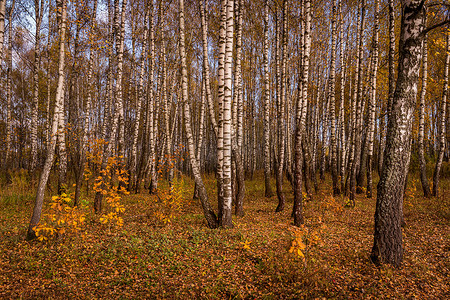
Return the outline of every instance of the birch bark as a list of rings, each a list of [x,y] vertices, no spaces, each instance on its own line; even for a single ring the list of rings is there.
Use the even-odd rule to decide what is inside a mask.
[[[35,204],[33,209],[33,213],[31,218],[27,233],[27,239],[32,239],[36,238],[34,227],[38,224],[41,215],[45,191],[55,154],[59,118],[63,109],[64,85],[65,48],[66,20],[66,0],[57,0],[56,3],[58,12],[59,30],[60,35],[59,44],[58,80],[55,105],[52,124],[51,139],[48,146],[47,153],[47,157],[40,178],[35,200]]]

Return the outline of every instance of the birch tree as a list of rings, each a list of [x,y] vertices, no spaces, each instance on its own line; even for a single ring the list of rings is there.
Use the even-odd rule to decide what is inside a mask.
[[[195,154],[194,138],[193,140],[191,121],[190,106],[188,100],[187,79],[187,69],[185,45],[185,28],[184,5],[184,0],[179,0],[179,11],[180,33],[179,50],[181,61],[181,78],[182,100],[184,112],[184,124],[185,128],[189,154],[189,158],[195,182],[198,187],[200,200],[202,205],[203,212],[207,221],[208,227],[213,228],[218,227],[217,217],[212,209],[208,199],[208,196],[200,172],[199,166]],[[230,215],[231,213],[231,206],[230,208]]]
[[[6,148],[5,163],[7,170],[11,167],[11,148],[13,131],[12,130],[12,77],[12,66],[13,68],[12,59],[12,22],[15,3],[15,0],[13,0],[10,7],[9,11],[8,26],[9,26],[8,31],[8,51],[7,70],[6,87],[7,117],[6,130],[7,128],[6,137]]]
[[[278,205],[276,209],[276,213],[284,210],[285,202],[285,197],[282,189],[283,187],[283,176],[285,152],[285,135],[286,131],[285,124],[285,110],[286,88],[285,84],[286,72],[287,46],[287,14],[288,0],[283,0],[282,17],[282,24],[281,43],[282,47],[281,56],[281,74],[277,80],[279,85],[277,93],[278,108],[277,113],[278,147],[278,160],[276,178],[276,184],[278,201]]]
[[[368,106],[368,110],[369,118],[368,123],[367,150],[367,187],[366,191],[368,199],[372,197],[372,173],[374,142],[375,120],[376,93],[377,87],[378,54],[379,21],[379,0],[375,0],[375,6],[374,31],[372,55],[373,62],[372,62],[371,85],[371,90],[369,102]]]
[[[270,181],[270,116],[270,94],[269,71],[269,0],[265,0],[264,5],[264,46],[263,61],[264,83],[264,169],[265,191],[265,197],[269,198],[273,196],[273,192],[271,188]]]
[[[401,212],[406,177],[410,160],[410,141],[412,126],[412,119],[415,106],[419,78],[420,64],[422,56],[422,44],[425,15],[425,9],[421,0],[401,0],[402,13],[399,49],[398,77],[389,116],[386,137],[386,147],[381,176],[377,190],[377,199],[375,215],[375,222],[374,241],[371,256],[372,261],[377,264],[382,263],[387,263],[398,267],[402,263],[403,257],[402,231],[401,226],[402,219]]]
[[[446,28],[447,41],[446,44],[446,56],[444,68],[443,92],[440,110],[439,131],[439,137],[438,135],[439,143],[439,147],[437,160],[435,166],[433,177],[433,196],[438,197],[439,187],[440,173],[446,145],[446,128],[445,130],[446,122],[447,103],[448,95],[449,74],[450,56],[450,29]]]
[[[338,181],[337,158],[337,149],[335,113],[335,96],[336,74],[336,42],[337,38],[336,21],[336,4],[334,0],[333,0],[332,9],[332,15],[331,50],[331,62],[329,80],[329,97],[330,105],[329,118],[330,122],[331,152],[331,169],[333,189],[333,194],[338,196],[339,192]]]
[[[302,138],[304,134],[305,120],[305,116],[301,114],[303,111],[301,105],[303,106],[307,105],[308,90],[307,86],[309,73],[309,63],[310,47],[311,43],[310,39],[311,19],[310,0],[304,0],[303,4],[304,10],[304,21],[302,25],[304,28],[304,48],[302,60],[301,89],[301,97],[297,100],[296,119],[296,127],[294,143],[294,206],[293,210],[294,220],[294,225],[299,226],[304,223],[303,212],[303,206],[302,202],[303,198],[302,189],[302,164],[303,160],[302,145]]]
[[[40,30],[44,7],[44,0],[34,0],[35,12],[35,16],[36,22],[35,27],[35,48],[33,70],[33,106],[31,120],[31,163],[30,170],[32,174],[36,168],[37,164],[38,132],[38,122],[39,100],[39,73],[41,57],[40,54]]]
[[[4,61],[3,60],[3,53],[4,35],[5,15],[6,7],[6,1],[8,0],[0,0],[0,62]]]
[[[57,0],[56,4],[58,16],[59,40],[58,81],[57,87],[51,134],[51,139],[49,142],[47,150],[47,155],[43,169],[40,178],[38,188],[36,194],[35,203],[32,216],[30,222],[27,233],[27,239],[32,239],[36,238],[34,228],[39,222],[42,210],[45,192],[51,168],[53,164],[55,153],[57,138],[57,132],[59,123],[59,119],[63,110],[64,84],[65,49],[66,29],[66,19],[67,13],[66,4],[66,0]]]
[[[426,171],[426,164],[424,152],[424,143],[425,103],[425,99],[427,87],[428,67],[428,56],[427,35],[425,35],[423,42],[423,48],[422,75],[422,87],[420,96],[419,113],[419,122],[418,137],[420,176],[422,188],[425,197],[430,198],[431,194]]]
[[[233,227],[231,213],[232,206],[231,173],[232,135],[231,136],[232,124],[231,116],[232,100],[232,69],[234,26],[234,0],[227,0],[226,21],[226,29],[224,75],[224,86],[223,109],[223,206],[221,218],[219,221],[222,227]]]

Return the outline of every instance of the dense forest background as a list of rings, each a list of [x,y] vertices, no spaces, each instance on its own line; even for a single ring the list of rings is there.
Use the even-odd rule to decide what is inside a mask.
[[[374,297],[398,296],[394,290],[400,285],[418,295],[438,298],[449,293],[448,279],[450,190],[449,111],[450,20],[449,1],[395,0],[221,0],[169,1],[149,0],[0,0],[0,135],[0,164],[2,248],[21,248],[0,264],[7,271],[0,292],[12,296],[16,287],[33,268],[29,263],[48,254],[60,263],[59,251],[91,267],[70,267],[82,272],[107,273],[103,261],[111,260],[127,269],[144,251],[168,251],[155,257],[148,253],[124,277],[128,283],[143,281],[140,275],[164,281],[159,287],[147,284],[142,295],[161,297],[263,297],[274,293],[286,297],[311,297],[317,295],[342,298],[367,295]],[[47,289],[26,291],[24,296],[55,295],[64,290],[64,278],[52,272],[31,277]],[[205,277],[206,283],[182,287],[179,295],[171,287],[170,268],[182,272],[173,282]],[[84,288],[100,295],[120,295],[126,288],[108,293],[89,282],[85,285],[69,284],[71,293]],[[225,280],[219,285],[210,280],[233,269],[230,261],[237,260],[233,284]],[[374,276],[393,283],[388,287],[363,287]],[[435,281],[429,295],[422,292],[421,282]],[[162,270],[159,275],[140,270],[149,264]],[[415,282],[402,282],[416,270]],[[201,267],[192,273],[182,271],[197,264]],[[416,255],[432,259],[419,265]],[[221,258],[223,265],[204,262]],[[120,277],[119,267],[108,270]],[[337,274],[349,273],[350,279],[340,278]],[[257,273],[261,281],[246,278]],[[429,242],[417,232],[426,232]],[[188,259],[182,267],[173,264]],[[331,268],[336,279],[328,278]],[[189,259],[182,255],[189,248]],[[434,242],[433,250],[424,246]],[[418,249],[407,248],[416,242]]]

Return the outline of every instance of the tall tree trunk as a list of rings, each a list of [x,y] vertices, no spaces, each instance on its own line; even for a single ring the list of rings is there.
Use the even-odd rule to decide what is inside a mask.
[[[343,41],[344,31],[343,15],[341,1],[339,1],[340,27],[340,35],[341,39],[340,54],[341,78],[340,83],[341,83],[340,98],[341,98],[339,110],[340,137],[340,145],[341,149],[340,154],[340,171],[341,193],[345,194],[345,182],[346,160],[347,153],[346,151],[347,143],[345,131],[345,112],[344,108],[345,100],[345,91],[346,69],[346,61],[344,53]],[[346,43],[348,46],[348,38]]]
[[[243,4],[243,0],[237,0],[236,17],[236,55],[235,80],[235,89],[234,106],[236,109],[236,126],[234,129],[234,135],[232,148],[232,154],[236,167],[236,181],[237,185],[236,194],[236,199],[235,214],[238,216],[243,216],[244,214],[243,204],[245,195],[244,168],[242,156],[243,118],[242,72],[241,64],[242,36],[242,24]]]
[[[187,68],[185,46],[185,29],[184,6],[184,0],[179,0],[179,5],[180,39],[179,48],[181,60],[181,67],[182,101],[184,109],[184,122],[188,147],[190,162],[196,185],[198,186],[200,199],[205,217],[210,228],[217,228],[218,226],[217,218],[213,211],[209,202],[207,192],[202,180],[197,160],[195,154],[194,140],[192,134],[191,122],[190,107],[188,100],[187,81]]]
[[[375,12],[374,27],[373,50],[372,57],[373,61],[372,65],[371,82],[371,92],[368,107],[369,120],[368,121],[368,133],[367,142],[368,146],[367,155],[367,188],[366,192],[367,198],[372,198],[372,173],[374,141],[375,121],[376,94],[377,84],[378,57],[378,47],[379,25],[379,0],[375,0]]]
[[[33,175],[37,166],[38,130],[38,122],[39,100],[39,80],[40,58],[40,28],[41,24],[44,5],[44,0],[35,0],[35,16],[36,20],[35,37],[35,48],[33,70],[33,108],[31,114],[31,160],[30,171]]]
[[[431,194],[428,179],[426,171],[426,163],[424,153],[424,127],[425,119],[424,121],[425,113],[425,99],[427,86],[428,68],[428,59],[427,35],[425,35],[423,42],[423,48],[422,79],[422,88],[420,98],[419,121],[418,139],[419,155],[420,172],[420,176],[424,197],[430,198]]]
[[[389,50],[388,61],[389,73],[388,77],[389,85],[389,90],[385,121],[383,124],[386,128],[388,123],[389,114],[392,108],[393,97],[395,90],[395,61],[394,63],[395,55],[395,9],[394,0],[389,0]],[[381,169],[383,165],[386,139],[383,135],[380,139],[380,143],[379,164],[379,173],[381,176]],[[384,132],[387,133],[387,127]]]
[[[5,15],[6,7],[6,1],[8,0],[0,0],[0,64],[3,60],[3,53],[4,35]]]
[[[6,146],[5,165],[6,167],[8,180],[9,180],[8,169],[11,168],[11,162],[12,157],[11,153],[12,135],[13,135],[12,128],[12,71],[13,64],[12,63],[12,18],[15,4],[15,0],[13,0],[9,12],[9,23],[8,46],[8,50],[7,73],[7,85],[6,89],[7,97],[7,121],[6,128],[7,126],[6,139]]]
[[[293,207],[294,223],[295,226],[300,226],[304,223],[303,210],[302,179],[302,172],[303,158],[304,154],[302,150],[302,143],[304,144],[307,138],[301,138],[306,134],[304,133],[305,127],[306,115],[303,115],[303,110],[301,106],[307,106],[308,96],[309,57],[310,53],[311,37],[310,39],[311,21],[310,0],[303,0],[304,21],[301,27],[304,27],[304,46],[302,58],[302,64],[301,85],[302,91],[298,91],[301,95],[297,101],[296,118],[296,127],[294,145],[294,209]]]
[[[232,122],[231,118],[232,113],[231,109],[232,99],[232,67],[234,24],[234,0],[227,0],[227,11],[226,16],[227,20],[226,25],[225,60],[224,69],[224,87],[223,110],[223,206],[221,219],[219,220],[221,227],[233,227],[231,211],[232,205],[231,175],[232,135]]]
[[[264,80],[264,146],[264,168],[265,190],[265,197],[269,198],[273,196],[273,192],[271,188],[270,181],[270,117],[270,96],[269,73],[269,63],[268,59],[269,53],[269,5],[268,0],[265,0],[264,15],[264,54],[263,58]]]
[[[352,102],[352,126],[352,148],[350,176],[350,200],[354,206],[356,190],[356,179],[360,158],[360,151],[361,147],[360,134],[360,128],[358,128],[361,111],[362,93],[362,78],[363,42],[364,38],[363,35],[365,15],[365,5],[364,0],[358,4],[360,17],[358,20],[357,56],[356,61],[357,68],[355,72],[355,85]]]
[[[401,224],[402,220],[401,209],[404,193],[405,182],[410,160],[410,142],[413,114],[415,107],[422,52],[422,35],[425,19],[424,1],[418,0],[401,0],[402,12],[399,53],[398,75],[387,129],[385,157],[378,189],[375,216],[374,243],[372,248],[371,259],[375,264],[386,263],[399,267],[403,258],[402,233]]]
[[[155,114],[154,91],[153,87],[154,85],[154,73],[155,51],[154,24],[154,20],[153,3],[151,0],[150,4],[151,16],[149,28],[149,44],[150,54],[148,70],[149,74],[149,78],[147,116],[147,125],[149,148],[149,154],[147,163],[147,167],[149,175],[151,179],[149,187],[149,194],[155,194],[157,189],[156,157],[156,135],[157,137],[155,126]]]
[[[56,3],[58,11],[59,29],[60,36],[59,45],[58,79],[56,94],[56,99],[53,117],[51,139],[47,151],[47,157],[40,178],[35,200],[35,203],[32,216],[30,222],[27,233],[27,239],[33,239],[37,237],[34,228],[39,222],[42,210],[45,191],[54,158],[57,138],[57,133],[59,121],[60,113],[63,109],[64,85],[65,46],[66,20],[66,0],[57,0]]]
[[[92,80],[93,72],[94,55],[93,54],[93,47],[90,47],[89,60],[88,65],[87,86],[88,92],[86,100],[85,116],[84,121],[84,126],[81,137],[82,142],[80,152],[80,170],[76,179],[76,184],[74,204],[76,206],[78,205],[81,191],[81,187],[84,173],[84,169],[86,161],[86,153],[88,149],[89,134],[90,122],[90,113],[92,104],[93,84]],[[92,28],[96,27],[96,20],[97,8],[98,0],[95,0],[94,3],[92,19]]]
[[[285,120],[285,110],[286,88],[285,84],[286,72],[287,48],[287,16],[288,0],[283,0],[282,19],[282,27],[281,42],[282,46],[281,61],[281,75],[279,79],[279,90],[280,94],[277,94],[278,106],[278,145],[279,145],[278,152],[278,161],[276,179],[277,194],[279,202],[275,212],[283,211],[285,204],[285,197],[282,189],[283,185],[284,155],[285,157],[285,135],[286,131]]]
[[[337,37],[336,26],[336,2],[333,0],[332,11],[332,31],[331,54],[331,59],[329,90],[330,111],[329,112],[330,127],[331,149],[331,164],[330,168],[331,168],[333,191],[333,195],[337,195],[340,193],[338,183],[337,150],[336,130],[335,101],[335,86],[336,78],[335,74],[336,64],[336,41]]]
[[[136,107],[136,115],[134,127],[132,148],[131,149],[131,161],[130,165],[131,167],[129,173],[130,180],[129,185],[130,189],[138,190],[138,184],[139,186],[137,171],[138,158],[137,153],[137,148],[139,133],[142,105],[144,98],[144,80],[145,62],[147,54],[148,27],[147,25],[149,13],[149,8],[145,6],[144,23],[144,29],[142,41],[141,62],[140,61],[139,72],[138,95]]]
[[[447,38],[446,57],[444,70],[443,94],[442,98],[440,114],[439,133],[439,146],[438,155],[433,176],[433,196],[438,197],[439,187],[440,172],[442,165],[446,143],[446,117],[448,93],[449,74],[450,56],[450,29],[447,29]]]
[[[221,19],[219,33],[219,48],[218,71],[218,108],[219,114],[218,118],[217,142],[217,181],[218,215],[219,224],[221,221],[223,216],[224,200],[223,175],[224,144],[223,125],[223,110],[225,90],[225,64],[226,42],[227,18],[227,0],[221,0]]]

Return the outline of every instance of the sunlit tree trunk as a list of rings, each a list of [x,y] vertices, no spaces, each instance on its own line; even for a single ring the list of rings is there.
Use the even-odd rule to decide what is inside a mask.
[[[221,219],[218,221],[222,227],[233,227],[231,211],[232,207],[231,173],[232,135],[232,119],[231,121],[232,113],[231,109],[232,101],[232,69],[233,47],[234,25],[234,0],[227,0],[226,25],[226,32],[224,74],[224,86],[223,109],[223,206]]]
[[[219,32],[219,47],[218,70],[218,112],[219,112],[217,128],[217,186],[218,208],[218,219],[220,224],[223,214],[224,201],[223,178],[223,159],[224,155],[223,150],[224,145],[223,142],[223,113],[224,91],[225,65],[226,38],[227,18],[227,0],[221,0],[221,18]]]
[[[269,0],[265,0],[264,15],[264,55],[263,59],[264,79],[264,167],[265,189],[265,197],[269,198],[273,196],[273,192],[270,185],[270,121],[270,96],[269,73],[269,58],[268,60],[269,52]]]
[[[4,35],[5,15],[6,7],[6,1],[8,0],[0,0],[0,62],[4,61],[3,60],[3,53]]]
[[[346,69],[347,65],[345,59],[343,43],[344,32],[343,15],[341,1],[339,1],[340,27],[340,35],[341,39],[340,56],[341,76],[340,81],[341,85],[340,96],[341,100],[339,110],[340,137],[340,176],[341,188],[340,192],[344,194],[345,192],[345,179],[346,161],[347,151],[346,151],[348,143],[346,139],[345,126],[345,112],[344,108],[345,100],[345,91]]]
[[[35,16],[36,20],[35,37],[35,49],[33,69],[33,108],[31,112],[31,161],[30,170],[33,175],[37,165],[37,151],[38,146],[37,142],[38,126],[39,96],[39,79],[40,57],[40,30],[41,24],[44,5],[44,0],[35,0]]]
[[[444,69],[443,94],[441,104],[439,126],[439,147],[437,159],[433,176],[433,196],[438,197],[439,187],[440,172],[442,165],[446,144],[446,113],[447,109],[448,89],[449,76],[450,54],[450,29],[447,29],[447,36],[446,57]]]
[[[281,55],[281,74],[278,79],[279,83],[279,94],[277,94],[278,106],[277,122],[278,138],[278,161],[276,177],[276,182],[278,201],[278,205],[276,209],[276,213],[284,210],[285,202],[285,197],[282,189],[283,185],[283,172],[284,168],[285,146],[285,135],[286,131],[285,124],[285,109],[286,89],[285,85],[286,71],[287,47],[287,14],[288,0],[283,0],[282,19],[282,25],[281,42],[282,48],[280,57]],[[278,50],[277,53],[281,51]]]
[[[303,209],[302,180],[302,165],[303,161],[302,144],[302,138],[305,134],[304,132],[306,121],[306,115],[303,115],[303,110],[301,106],[307,106],[308,98],[308,88],[309,64],[309,60],[311,41],[310,35],[311,25],[311,21],[310,0],[304,0],[303,6],[304,14],[304,20],[302,27],[304,26],[304,44],[302,61],[301,88],[302,88],[301,95],[297,101],[296,118],[296,127],[294,145],[294,206],[293,210],[294,220],[294,225],[299,226],[304,223]],[[303,137],[303,143],[307,140]]]
[[[7,74],[6,87],[7,107],[6,142],[6,146],[5,165],[7,170],[11,168],[12,158],[11,152],[12,134],[13,136],[12,127],[12,66],[13,68],[12,59],[12,20],[14,9],[15,4],[15,0],[13,0],[9,12],[9,26],[8,43]]]
[[[236,124],[232,148],[232,154],[236,167],[236,181],[237,185],[236,194],[236,199],[235,214],[238,216],[244,216],[243,204],[245,193],[244,170],[242,155],[243,119],[242,71],[241,63],[242,41],[242,24],[243,4],[243,0],[237,0],[236,17],[236,46],[235,81],[235,85],[234,106],[236,109],[236,114],[235,118]]]
[[[398,74],[386,135],[386,148],[382,171],[378,188],[375,218],[374,242],[371,255],[372,261],[377,264],[386,263],[399,267],[403,259],[402,231],[401,227],[402,219],[401,208],[403,200],[405,183],[410,160],[411,135],[413,114],[415,109],[422,51],[422,32],[425,20],[424,2],[419,0],[402,0],[402,13],[399,52]]]
[[[360,155],[359,151],[361,147],[360,134],[360,128],[358,128],[361,111],[361,106],[360,102],[362,102],[362,68],[363,42],[364,38],[363,35],[365,15],[365,4],[363,0],[358,6],[358,10],[360,17],[357,24],[358,31],[357,46],[356,71],[355,72],[355,85],[352,102],[352,131],[351,150],[350,179],[350,193],[349,198],[353,205],[354,205],[356,190],[356,178],[360,159],[359,155]]]
[[[423,192],[425,197],[430,197],[431,195],[428,179],[426,171],[426,163],[424,153],[424,127],[425,119],[424,121],[425,113],[425,99],[427,86],[428,68],[428,57],[427,36],[425,35],[423,42],[423,47],[422,78],[422,88],[420,97],[419,120],[418,138],[419,156],[420,172],[420,176]]]
[[[156,141],[155,118],[154,88],[153,90],[154,82],[155,46],[154,27],[154,16],[152,0],[150,6],[151,12],[151,16],[149,28],[149,43],[150,54],[148,70],[149,74],[149,78],[147,116],[147,125],[149,148],[149,154],[148,158],[147,165],[148,174],[150,178],[149,193],[151,194],[155,194],[157,189],[156,155]]]
[[[57,139],[57,132],[59,123],[59,119],[63,110],[64,84],[65,47],[66,21],[66,0],[57,0],[56,3],[58,12],[59,40],[59,51],[58,74],[58,81],[56,93],[56,98],[52,124],[51,139],[49,142],[47,152],[47,157],[40,178],[35,200],[35,203],[32,216],[30,222],[27,233],[27,239],[34,239],[36,236],[34,228],[39,222],[42,210],[45,191],[47,184],[51,168],[53,164]]]
[[[336,42],[337,38],[336,21],[336,4],[334,0],[333,0],[332,11],[332,31],[331,36],[332,40],[331,45],[331,61],[329,81],[329,94],[330,108],[329,112],[331,145],[330,149],[331,155],[331,168],[333,191],[333,195],[338,195],[339,193],[338,181],[337,158],[337,146],[336,131],[335,100],[336,72]]]
[[[373,44],[373,50],[372,57],[373,61],[372,65],[371,82],[371,90],[369,102],[368,107],[369,118],[368,123],[368,131],[367,142],[368,146],[367,155],[367,190],[366,194],[368,198],[372,198],[372,173],[374,141],[375,121],[376,94],[377,84],[378,58],[378,47],[379,25],[379,0],[375,0],[375,5],[374,33]]]

